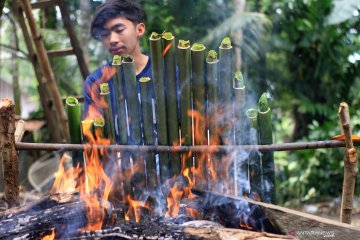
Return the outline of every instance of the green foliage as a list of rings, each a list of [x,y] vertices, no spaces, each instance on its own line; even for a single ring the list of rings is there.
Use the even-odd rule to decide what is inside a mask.
[[[271,41],[271,48],[267,60],[267,73],[273,85],[273,93],[280,108],[287,104],[282,96],[291,95],[292,109],[296,123],[294,139],[299,139],[309,133],[308,125],[314,120],[322,124],[337,105],[342,101],[349,101],[350,88],[358,78],[357,76],[360,70],[358,62],[352,63],[348,61],[348,57],[360,48],[360,41],[357,35],[359,29],[360,17],[351,15],[346,18],[340,13],[338,8],[334,9],[331,0],[307,1],[297,0],[295,1],[277,1],[267,11],[273,22],[273,31]],[[329,24],[337,22],[337,25]],[[336,19],[332,21],[331,16]],[[337,17],[341,15],[341,20]],[[346,7],[346,12],[349,13]]]

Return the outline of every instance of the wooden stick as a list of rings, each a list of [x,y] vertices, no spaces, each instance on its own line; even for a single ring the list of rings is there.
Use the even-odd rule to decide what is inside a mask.
[[[15,142],[20,142],[22,139],[24,135],[25,131],[25,124],[24,120],[20,119],[22,120],[19,120],[16,126],[16,129],[14,134],[15,138]]]
[[[250,151],[251,150],[257,150],[261,152],[272,151],[289,151],[314,149],[336,148],[343,147],[346,145],[343,141],[333,140],[328,140],[326,141],[300,142],[294,143],[288,143],[264,145],[232,145],[210,146],[206,145],[190,146],[165,146],[155,145],[151,146],[139,145],[94,145],[70,144],[37,143],[24,143],[22,142],[16,143],[17,150],[42,150],[53,151],[62,150],[67,151],[89,149],[93,147],[99,149],[111,149],[115,151],[134,151],[147,152],[151,151],[164,152],[170,152],[174,151],[179,152],[186,152],[190,151],[197,152],[209,152],[216,153],[233,151],[238,150]],[[358,141],[354,142],[354,146],[360,146],[360,142]]]
[[[5,199],[6,203],[11,207],[16,206],[18,203],[19,190],[18,185],[18,158],[15,145],[15,106],[10,100],[6,99],[1,99],[0,104],[0,158],[2,154],[3,173],[4,183]]]
[[[354,147],[353,142],[351,136],[351,130],[349,110],[347,103],[341,102],[339,108],[338,112],[345,138],[344,166],[344,178],[342,190],[342,201],[341,208],[340,221],[346,223],[351,224],[352,205],[353,201],[356,176],[358,172],[358,166],[357,168],[358,160],[358,156],[357,151]]]
[[[36,25],[36,21],[33,15],[30,3],[30,1],[26,0],[22,0],[22,5],[26,16],[28,20],[31,33],[34,40],[34,44],[37,51],[38,61],[43,73],[44,79],[47,85],[53,99],[54,106],[56,110],[55,114],[57,116],[63,137],[66,142],[69,142],[70,137],[69,136],[67,122],[68,121],[64,107],[61,98],[60,92],[56,82],[54,74],[50,65],[42,37],[39,30]]]

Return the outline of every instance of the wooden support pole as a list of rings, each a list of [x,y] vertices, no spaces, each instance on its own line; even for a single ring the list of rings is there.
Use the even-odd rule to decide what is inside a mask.
[[[2,158],[3,170],[4,187],[5,195],[5,200],[7,204],[11,207],[16,206],[18,203],[19,190],[18,185],[18,158],[15,145],[15,106],[10,100],[6,99],[2,99],[0,102],[0,158]]]
[[[357,168],[358,160],[358,156],[357,151],[354,147],[351,135],[352,135],[351,127],[350,122],[349,108],[346,102],[339,103],[340,104],[338,113],[345,138],[344,166],[344,177],[342,191],[342,200],[340,217],[340,221],[346,223],[351,224],[352,207],[356,177],[358,172],[358,166]]]
[[[44,78],[53,98],[54,106],[56,110],[56,114],[61,128],[64,140],[68,142],[70,137],[69,136],[67,122],[67,118],[64,107],[58,87],[55,80],[54,74],[50,65],[42,37],[36,25],[36,21],[33,15],[30,3],[28,0],[22,0],[22,6],[25,14],[28,20],[31,33],[34,41],[40,67],[41,67]]]

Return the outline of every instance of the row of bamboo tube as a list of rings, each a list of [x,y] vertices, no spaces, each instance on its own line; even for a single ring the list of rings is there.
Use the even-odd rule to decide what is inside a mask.
[[[150,52],[152,64],[152,78],[142,78],[136,82],[135,64],[131,56],[114,56],[112,66],[117,69],[113,77],[116,101],[115,119],[113,119],[109,88],[106,82],[100,84],[100,95],[103,106],[101,119],[88,119],[80,124],[80,109],[76,99],[69,97],[66,103],[69,116],[69,126],[72,143],[81,143],[81,131],[85,125],[92,124],[94,129],[102,129],[101,137],[109,138],[111,144],[130,145],[173,145],[177,146],[210,145],[272,144],[271,115],[265,92],[260,99],[258,107],[247,110],[245,86],[242,73],[232,71],[232,47],[230,38],[224,38],[219,48],[219,59],[216,50],[206,51],[206,47],[200,43],[195,43],[191,46],[190,41],[180,40],[175,48],[175,37],[169,32],[161,34],[153,33],[150,38]],[[236,156],[240,153],[210,154],[190,153],[182,154],[175,152],[171,153],[161,152],[144,156],[137,153],[124,152],[116,156],[121,155],[121,168],[124,173],[123,181],[125,194],[135,189],[131,180],[134,173],[134,166],[143,171],[137,173],[137,178],[147,179],[145,185],[152,190],[172,177],[181,175],[183,170],[188,168],[195,183],[195,187],[239,195],[249,194],[251,189],[267,202],[275,202],[275,182],[273,152],[260,154],[252,150],[247,158]],[[75,153],[76,162],[83,161],[81,153]],[[159,177],[157,169],[157,157],[159,164]],[[82,142],[90,141],[85,137]],[[249,138],[250,133],[253,139]]]
[[[9,207],[18,205],[19,193],[19,178],[18,180],[19,171],[18,156],[16,150],[20,150],[15,146],[20,142],[25,130],[24,121],[20,120],[17,124],[15,130],[15,106],[9,99],[1,99],[0,104],[0,158],[2,161],[2,175],[4,179],[5,200]],[[354,146],[350,121],[349,108],[346,103],[341,103],[338,112],[345,141],[344,164],[344,177],[340,221],[351,224],[352,204],[353,200],[356,176],[358,172],[358,159],[357,151]],[[76,112],[80,109],[77,109],[78,103],[75,98],[69,98],[67,102],[68,109],[68,113],[72,111]],[[307,149],[306,145],[311,144],[306,142],[302,148]],[[77,132],[75,127],[75,131],[71,132],[74,140],[74,133]],[[344,146],[336,144],[332,146],[336,147]],[[41,149],[41,144],[37,147]],[[316,147],[321,149],[321,146]],[[252,109],[250,112],[254,112]],[[68,108],[73,108],[72,110]]]

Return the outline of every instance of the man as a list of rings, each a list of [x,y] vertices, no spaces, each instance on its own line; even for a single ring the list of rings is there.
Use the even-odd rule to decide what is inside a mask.
[[[143,22],[144,12],[135,2],[128,0],[108,0],[97,8],[96,12],[91,25],[91,36],[96,39],[102,42],[104,46],[112,55],[120,55],[127,54],[134,58],[137,81],[142,77],[152,77],[151,65],[151,61],[149,57],[141,52],[140,45],[140,38],[145,34],[145,25]],[[95,83],[103,80],[109,83],[110,93],[113,113],[116,113],[115,105],[114,86],[112,79],[104,79],[103,73],[104,67],[111,66],[111,63],[107,63],[106,65],[97,69],[89,76],[87,78],[84,85],[84,116],[87,117],[90,105],[95,104],[99,102],[97,98],[101,89],[93,87]]]

